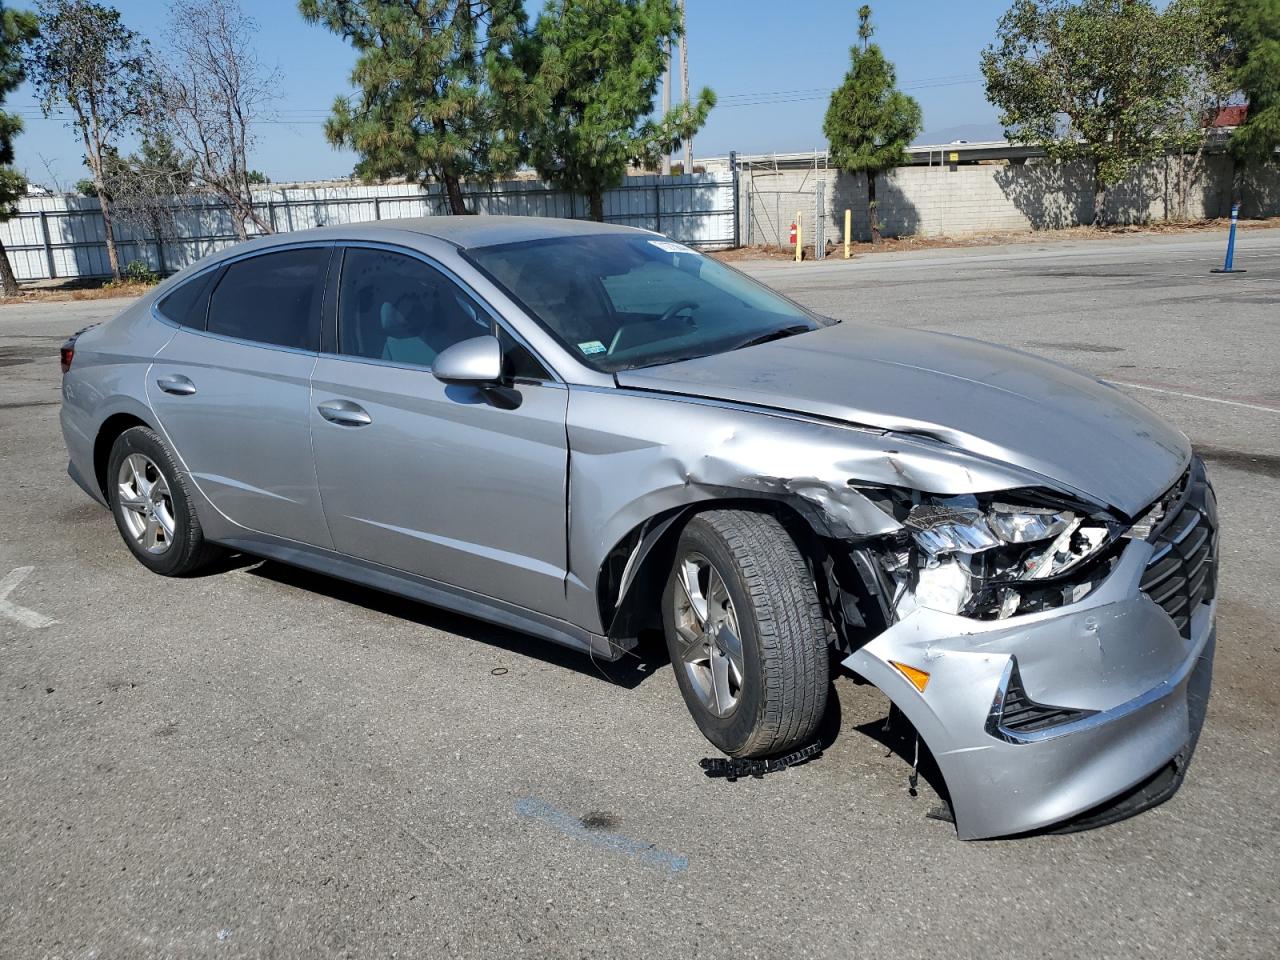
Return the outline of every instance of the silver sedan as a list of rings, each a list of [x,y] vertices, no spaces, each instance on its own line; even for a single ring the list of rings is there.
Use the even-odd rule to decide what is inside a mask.
[[[692,249],[643,230],[539,218],[441,217],[328,228],[255,240],[207,258],[64,346],[62,425],[75,482],[112,511],[128,549],[156,574],[189,575],[226,550],[275,559],[500,623],[608,660],[628,655],[646,628],[664,631],[679,688],[701,732],[731,758],[772,758],[811,744],[826,709],[833,672],[846,668],[883,690],[936,758],[962,838],[1102,823],[1158,803],[1179,786],[1204,715],[1214,643],[1217,526],[1213,489],[1184,436],[1125,395],[1069,368],[968,339],[826,320]]]

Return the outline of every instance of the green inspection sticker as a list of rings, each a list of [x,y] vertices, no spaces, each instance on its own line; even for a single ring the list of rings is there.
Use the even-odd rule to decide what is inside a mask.
[[[580,343],[578,345],[579,350],[586,355],[592,355],[606,352],[606,348],[603,343],[597,340]]]

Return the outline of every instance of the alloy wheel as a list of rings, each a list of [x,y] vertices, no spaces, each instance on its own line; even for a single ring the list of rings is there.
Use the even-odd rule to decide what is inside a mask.
[[[690,552],[681,559],[677,567],[676,588],[673,593],[675,627],[679,638],[680,663],[701,703],[714,716],[722,718],[733,712],[741,696],[744,677],[742,642],[735,610],[723,577],[712,562],[700,553]]]
[[[151,459],[141,453],[131,453],[121,463],[117,477],[117,497],[124,525],[135,542],[145,551],[152,554],[163,554],[172,546],[176,525],[170,488],[163,474]]]

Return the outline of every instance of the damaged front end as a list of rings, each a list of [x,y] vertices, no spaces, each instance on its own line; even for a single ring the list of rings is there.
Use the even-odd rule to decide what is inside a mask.
[[[1136,479],[1128,487],[1090,482],[1087,470],[1075,469],[1071,483],[1010,459],[983,455],[904,423],[874,429],[799,415],[635,389],[570,395],[570,571],[565,590],[572,616],[623,649],[651,614],[670,569],[668,545],[689,515],[727,503],[759,505],[788,518],[809,557],[845,666],[884,692],[918,732],[942,771],[961,838],[1007,835],[1062,822],[1123,794],[1181,754],[1191,740],[1187,690],[1192,675],[1203,676],[1212,647],[1213,593],[1203,587],[1215,564],[1216,520],[1204,468],[1170,437],[1138,449],[1123,472]]]
[[[945,779],[962,839],[1012,834],[1084,818],[1095,824],[1159,803],[1177,789],[1201,724],[1213,652],[1217,550],[1217,508],[1202,462],[1195,458],[1181,479],[1135,521],[1040,489],[939,497],[900,488],[873,488],[863,492],[901,523],[901,529],[858,548],[877,563],[884,574],[887,628],[852,648],[844,664],[888,694],[930,748]],[[1129,795],[1157,779],[1163,788],[1142,788],[1140,805]]]

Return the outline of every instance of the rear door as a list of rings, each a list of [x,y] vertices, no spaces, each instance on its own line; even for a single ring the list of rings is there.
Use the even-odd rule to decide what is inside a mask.
[[[311,423],[317,471],[326,515],[337,550],[557,617],[565,607],[567,445],[565,427],[568,391],[453,276],[418,255],[389,248],[352,246],[345,251],[338,288],[338,350],[320,356],[314,372]],[[452,344],[493,331],[504,340],[510,383],[501,393],[438,382],[429,369],[436,355]]]
[[[156,308],[161,315],[183,313],[166,318],[183,324],[155,358],[147,380],[148,397],[165,433],[198,487],[222,514],[247,529],[319,546],[331,547],[316,482],[309,434],[310,376],[320,349],[321,313],[332,245],[302,245],[248,256],[234,261],[209,278],[209,292],[180,299],[183,287]]]

